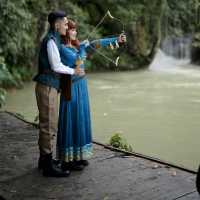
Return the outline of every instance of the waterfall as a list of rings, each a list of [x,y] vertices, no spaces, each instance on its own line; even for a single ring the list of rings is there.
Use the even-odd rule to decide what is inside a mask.
[[[169,37],[165,38],[161,44],[161,47],[156,54],[149,68],[151,69],[149,70],[169,71],[174,72],[172,71],[176,71],[179,67],[186,65],[187,65],[190,63],[191,51],[191,37],[187,37]]]
[[[166,53],[169,56],[179,59],[190,59],[191,53],[190,55],[191,49],[191,37],[167,37],[161,44],[161,48],[165,54]]]

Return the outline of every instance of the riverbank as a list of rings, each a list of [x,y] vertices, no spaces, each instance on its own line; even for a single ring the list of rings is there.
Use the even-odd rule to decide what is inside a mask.
[[[81,199],[94,200],[98,199],[101,200],[120,199],[133,200],[156,200],[189,199],[194,200],[199,198],[195,188],[195,175],[151,161],[133,156],[128,156],[122,153],[109,150],[100,145],[94,144],[94,155],[90,161],[90,165],[82,172],[72,173],[70,177],[58,179],[54,178],[45,178],[38,172],[37,167],[38,150],[37,147],[37,129],[33,126],[24,122],[9,114],[4,112],[0,112],[0,164],[1,171],[0,176],[0,199],[11,200],[9,199],[24,200],[43,200],[47,199],[62,200],[66,199],[75,200]]]

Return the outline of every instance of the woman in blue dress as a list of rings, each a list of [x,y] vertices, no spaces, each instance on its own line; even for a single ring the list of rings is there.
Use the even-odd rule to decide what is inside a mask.
[[[89,98],[87,84],[87,80],[85,74],[81,76],[73,75],[71,77],[71,95],[70,100],[66,100],[65,96],[61,93],[60,101],[59,118],[58,126],[57,145],[57,154],[58,158],[62,161],[62,170],[81,170],[90,163],[87,161],[92,155],[92,143],[91,124],[90,113]],[[80,43],[76,37],[77,34],[75,22],[70,20],[68,24],[68,28],[66,36],[63,39],[63,44],[60,50],[61,59],[64,64],[72,68],[78,67],[85,68],[84,62],[87,56],[88,52],[95,52],[95,49],[101,47],[114,46],[118,46],[118,42],[121,43],[125,42],[126,37],[123,33],[118,37],[109,38],[96,40],[90,43],[85,41],[85,42]]]

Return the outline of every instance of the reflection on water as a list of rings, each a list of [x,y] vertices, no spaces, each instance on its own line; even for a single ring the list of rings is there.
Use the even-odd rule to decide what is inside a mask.
[[[200,131],[200,85],[199,76],[192,76],[180,74],[157,72],[147,70],[145,71],[114,73],[102,73],[90,74],[88,77],[92,116],[94,139],[101,142],[107,143],[110,137],[115,133],[121,133],[133,147],[134,151],[175,163],[196,170],[200,160],[199,154],[200,150],[199,144],[200,138],[199,129]],[[26,84],[23,90],[10,92],[7,99],[7,104],[4,109],[22,113],[30,120],[33,120],[37,112],[34,94],[34,83]],[[200,74],[198,69],[192,68],[194,74]]]

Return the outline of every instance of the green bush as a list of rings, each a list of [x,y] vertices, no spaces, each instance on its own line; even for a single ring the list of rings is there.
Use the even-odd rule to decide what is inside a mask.
[[[126,139],[122,137],[119,133],[115,133],[111,138],[109,142],[109,143],[112,147],[124,150],[129,152],[133,152],[132,146],[127,143]]]

